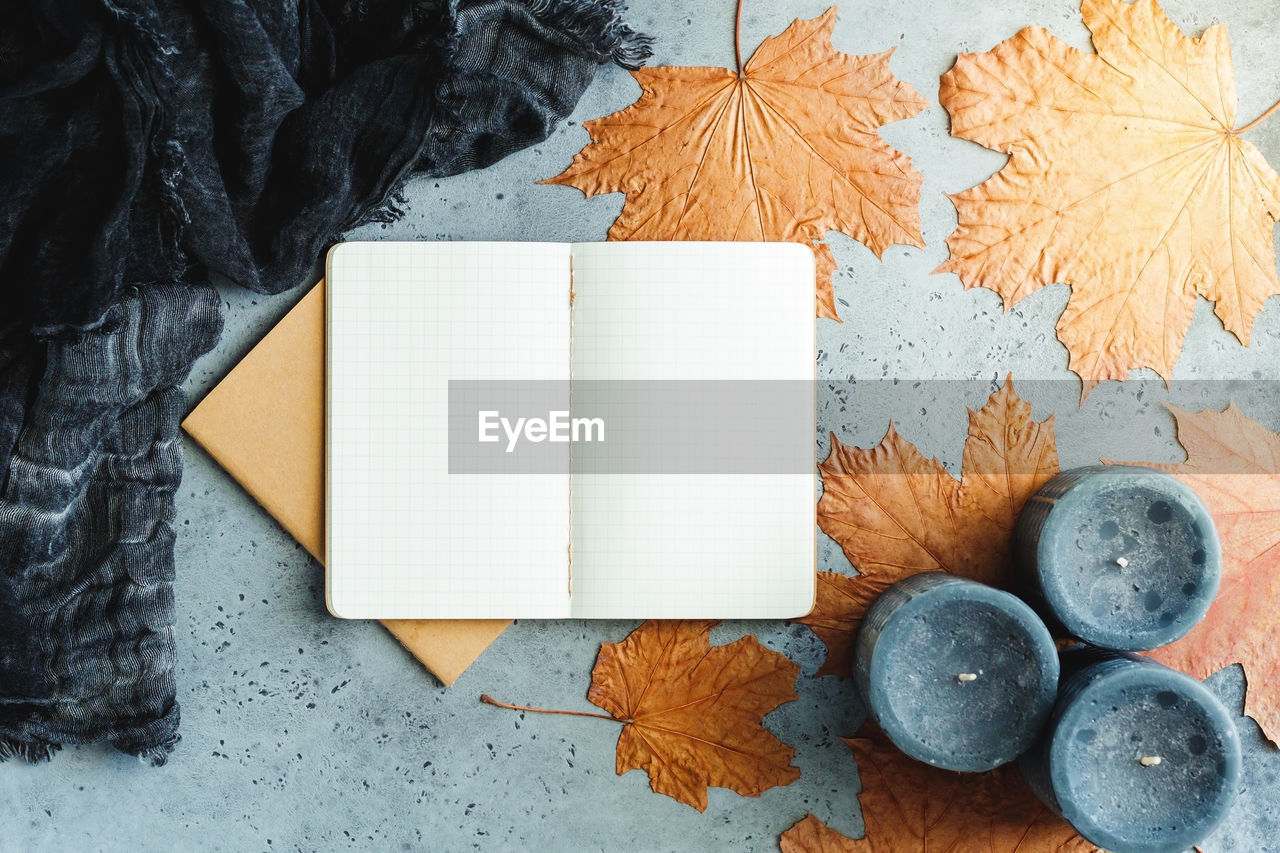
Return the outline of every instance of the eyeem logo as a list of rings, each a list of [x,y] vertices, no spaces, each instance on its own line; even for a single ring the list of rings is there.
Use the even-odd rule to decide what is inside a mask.
[[[568,410],[551,410],[547,419],[519,417],[513,422],[508,418],[502,417],[497,410],[480,410],[478,414],[478,441],[482,443],[495,443],[500,441],[499,428],[505,433],[507,440],[506,453],[512,453],[522,437],[526,440],[535,443],[546,441],[558,443],[604,441],[604,422],[602,418],[570,418]]]

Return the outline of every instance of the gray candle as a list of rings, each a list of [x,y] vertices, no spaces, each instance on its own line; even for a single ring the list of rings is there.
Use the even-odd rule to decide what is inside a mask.
[[[1182,636],[1203,618],[1217,590],[1221,571],[1221,551],[1214,524],[1205,506],[1189,488],[1171,476],[1146,468],[1116,465],[1076,469],[1056,475],[1028,501],[1015,526],[1014,553],[1029,598],[1053,626],[1059,624],[1075,637],[1107,648],[1133,650],[1157,648]]]
[[[1226,708],[1198,681],[1143,657],[1082,645],[1063,652],[1060,695],[1045,736],[1020,761],[1022,772],[1039,798],[1062,815],[1087,841],[1115,853],[1150,853],[1180,851],[1205,839],[1225,817],[1240,788],[1241,756],[1236,726]]]
[[[1058,659],[1051,635],[1035,612],[1012,594],[942,572],[914,575],[890,587],[868,610],[855,644],[854,675],[869,710],[889,738],[909,756],[949,770],[984,771],[1014,759],[1035,742],[1048,718],[1057,691]]]

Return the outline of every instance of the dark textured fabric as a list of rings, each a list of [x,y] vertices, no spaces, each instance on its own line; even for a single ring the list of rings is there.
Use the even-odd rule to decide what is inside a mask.
[[[648,55],[647,42],[619,22],[615,3],[563,0],[45,0],[9,7],[0,36],[0,632],[0,757],[48,758],[61,744],[107,739],[121,749],[160,764],[177,738],[173,626],[173,496],[182,471],[178,421],[185,404],[179,385],[221,332],[218,299],[206,279],[214,272],[255,290],[275,292],[301,284],[333,237],[362,218],[394,215],[394,191],[412,170],[439,177],[481,167],[545,137],[571,110],[601,62],[635,65]]]
[[[177,737],[178,708],[174,701],[173,576],[173,497],[181,474],[181,442],[177,424],[186,402],[177,386],[196,357],[212,346],[221,328],[218,299],[211,287],[152,286],[112,307],[96,331],[62,336],[43,345],[44,363],[14,452],[0,510],[0,552],[11,575],[0,599],[0,658],[5,664],[0,711],[0,754],[14,750],[27,757],[46,757],[56,743],[107,738],[125,751],[161,756]]]

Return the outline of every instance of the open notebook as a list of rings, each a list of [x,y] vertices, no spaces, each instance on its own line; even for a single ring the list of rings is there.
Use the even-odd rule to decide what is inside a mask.
[[[327,275],[327,598],[330,611],[344,618],[789,618],[811,610],[815,583],[814,351],[814,265],[812,253],[802,245],[751,243],[369,243],[341,243],[329,253]]]

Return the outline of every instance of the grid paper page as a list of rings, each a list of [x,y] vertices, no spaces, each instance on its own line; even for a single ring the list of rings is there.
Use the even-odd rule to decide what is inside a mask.
[[[448,387],[449,380],[564,380],[568,403],[570,253],[566,244],[406,243],[347,243],[334,247],[328,258],[327,442],[327,594],[330,611],[345,618],[466,618],[563,617],[567,615],[568,477],[564,474],[449,474]]]
[[[789,618],[807,613],[813,605],[815,584],[815,471],[759,474],[572,474],[573,616],[583,618]],[[573,376],[577,380],[808,380],[805,394],[810,402],[815,371],[814,264],[811,251],[797,244],[723,243],[618,243],[574,245]],[[805,456],[812,457],[815,408],[813,402],[782,414],[796,418]]]

